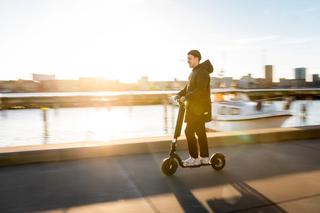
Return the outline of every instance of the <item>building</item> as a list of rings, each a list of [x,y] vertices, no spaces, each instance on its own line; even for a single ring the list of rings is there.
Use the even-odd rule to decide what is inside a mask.
[[[173,81],[149,81],[149,80],[147,76],[142,76],[138,81],[137,83],[139,90],[180,90],[184,88],[187,83],[187,81],[182,81],[175,78]]]
[[[146,90],[150,89],[150,85],[151,87],[149,80],[148,81],[148,76],[142,76],[138,81],[139,88],[142,90]]]
[[[278,84],[280,88],[289,88],[293,86],[294,86],[292,82],[294,81],[292,79],[280,78],[280,80]]]
[[[232,77],[224,77],[222,78],[212,77],[210,82],[211,84],[211,88],[230,88],[232,87],[232,83],[233,81]]]
[[[175,78],[170,87],[170,90],[180,90],[184,88],[186,86],[187,82],[188,81],[181,81]]]
[[[141,76],[141,79],[140,77],[139,83],[146,83],[150,80],[148,80],[148,76]]]
[[[255,85],[256,83],[254,78],[252,78],[251,74],[249,74],[246,76],[241,77],[241,78],[238,83],[239,87],[239,88],[244,89],[250,89],[255,88]]]
[[[264,78],[255,78],[255,83],[254,81],[255,85],[254,84],[255,88],[260,89],[272,88],[273,84],[273,82],[268,81]]]
[[[319,74],[313,74],[312,76],[313,82],[317,82],[320,81]]]
[[[55,75],[42,74],[38,74],[34,73],[32,75],[34,81],[40,81],[51,80],[55,80]]]
[[[295,68],[295,78],[296,80],[300,80],[305,81],[306,79],[306,68],[302,67],[298,68]]]
[[[313,74],[312,77],[313,81],[312,82],[313,87],[320,87],[320,81],[319,74]]]
[[[306,68],[302,67],[298,68],[296,68],[294,69],[295,75],[295,87],[305,87],[306,85],[305,86],[306,80]]]
[[[0,81],[0,91],[3,92],[35,92],[39,91],[40,86],[39,82],[31,80],[24,80],[21,79],[17,80],[12,80],[4,81]]]
[[[71,92],[80,91],[79,81],[77,80],[44,80],[40,82],[41,87],[40,88],[41,91],[46,92]]]
[[[273,66],[271,65],[265,65],[265,79],[268,85],[271,86],[272,86],[273,78]]]

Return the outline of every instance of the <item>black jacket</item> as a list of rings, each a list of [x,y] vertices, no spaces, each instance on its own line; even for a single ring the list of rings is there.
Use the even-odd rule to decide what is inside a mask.
[[[210,86],[210,76],[209,74],[213,72],[213,67],[209,60],[207,60],[200,64],[193,69],[189,77],[186,86],[178,94],[178,96],[185,96],[187,102],[186,109],[185,122],[191,122],[195,120],[201,119],[205,122],[211,121],[211,109]]]

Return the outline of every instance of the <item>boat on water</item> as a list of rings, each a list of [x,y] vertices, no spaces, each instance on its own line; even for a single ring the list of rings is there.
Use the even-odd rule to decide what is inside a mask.
[[[219,93],[217,94],[212,94],[211,98],[212,100],[212,121],[207,123],[206,124],[206,128],[210,131],[235,131],[253,129],[269,128],[276,127],[280,127],[292,114],[289,110],[290,106],[290,102],[285,101],[283,107],[282,107],[270,101],[273,99],[262,99],[255,101],[251,101],[245,93]]]
[[[250,100],[246,93],[241,92],[229,91],[231,92],[215,93],[211,94],[212,106],[212,118],[211,122],[206,123],[206,129],[209,131],[238,131],[252,129],[256,129],[277,127],[281,127],[282,125],[292,114],[289,109],[291,102],[291,98],[283,102],[284,103],[282,107],[276,104],[272,101],[279,98],[262,99],[254,101]],[[172,98],[169,102],[173,104],[177,105]]]

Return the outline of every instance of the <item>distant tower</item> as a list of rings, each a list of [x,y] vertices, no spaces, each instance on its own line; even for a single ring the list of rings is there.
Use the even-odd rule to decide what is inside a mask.
[[[148,76],[141,76],[140,80],[138,81],[141,83],[148,83]]]
[[[272,86],[273,78],[273,66],[271,65],[265,65],[265,78],[267,86],[270,87]]]
[[[298,68],[295,68],[295,80],[305,81],[306,79],[306,68],[302,67]]]
[[[40,81],[51,80],[55,80],[55,76],[53,73],[52,75],[48,74],[39,74],[33,73],[32,76],[34,81]]]
[[[312,82],[314,87],[320,87],[320,81],[319,74],[313,74],[312,76],[313,82]]]

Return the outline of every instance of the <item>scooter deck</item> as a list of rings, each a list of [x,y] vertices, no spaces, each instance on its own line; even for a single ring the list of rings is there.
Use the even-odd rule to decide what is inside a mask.
[[[208,164],[203,164],[191,166],[189,166],[179,165],[183,168],[196,168],[204,166],[209,166],[213,165],[210,163]]]
[[[172,155],[173,159],[174,159],[178,162],[179,166],[183,168],[194,168],[204,166],[209,166],[213,165],[211,163],[203,164],[196,165],[192,166],[184,166],[183,162],[179,155],[175,153],[173,153],[173,157]]]

